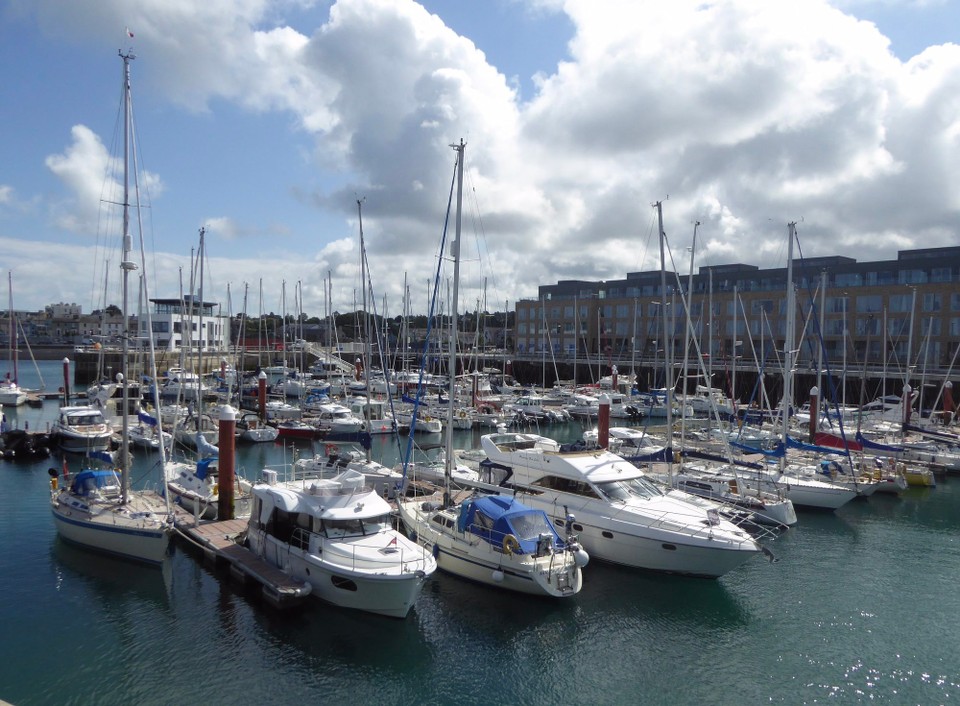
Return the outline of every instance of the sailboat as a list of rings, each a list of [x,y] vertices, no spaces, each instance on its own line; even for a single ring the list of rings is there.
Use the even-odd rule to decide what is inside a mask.
[[[797,506],[828,510],[836,510],[857,496],[856,490],[827,481],[805,472],[801,465],[788,463],[785,454],[789,444],[789,420],[793,397],[793,371],[796,352],[794,344],[795,334],[795,296],[793,288],[793,256],[796,224],[792,221],[788,226],[786,314],[786,324],[784,350],[784,384],[781,408],[781,441],[782,447],[776,467],[765,468],[751,473],[744,472],[742,484],[752,490],[769,490],[780,491]]]
[[[454,406],[450,404],[447,409],[445,468],[445,486],[442,502],[411,500],[398,503],[399,514],[410,536],[433,553],[441,570],[481,583],[531,594],[555,597],[568,597],[577,594],[582,586],[582,569],[589,557],[572,535],[560,536],[545,513],[506,496],[474,496],[459,504],[451,502],[451,478],[455,456],[452,449],[452,438]],[[457,147],[457,167],[456,232],[453,244],[454,268],[449,361],[449,400],[455,399],[457,307],[459,275],[463,162],[465,144],[462,140]]]
[[[95,550],[112,554],[123,558],[156,564],[161,563],[166,556],[173,527],[172,517],[163,499],[154,493],[135,493],[130,490],[129,469],[129,388],[126,377],[126,369],[129,356],[129,334],[123,331],[122,371],[117,379],[123,390],[122,434],[118,470],[113,469],[85,469],[69,479],[64,462],[64,487],[59,487],[57,469],[51,467],[51,508],[58,534],[64,540]],[[132,240],[129,227],[129,176],[132,111],[130,84],[130,62],[134,57],[133,52],[120,52],[123,63],[124,154],[123,209],[123,255],[121,264],[124,322],[128,322],[128,274],[138,266],[131,260]]]
[[[12,273],[8,272],[9,298],[9,311],[8,315],[9,323],[9,357],[12,364],[12,371],[8,371],[4,380],[0,382],[0,406],[19,406],[27,401],[27,392],[18,386],[18,361],[17,324],[13,309],[12,280]]]

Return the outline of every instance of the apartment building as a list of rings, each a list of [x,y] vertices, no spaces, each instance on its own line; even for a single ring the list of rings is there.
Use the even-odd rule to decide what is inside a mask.
[[[786,267],[767,269],[740,263],[701,267],[692,275],[667,272],[665,295],[660,271],[627,273],[625,279],[605,281],[566,280],[538,287],[538,298],[519,300],[516,305],[516,354],[521,357],[549,354],[565,359],[575,355],[650,358],[664,354],[664,340],[670,342],[675,360],[682,352],[688,326],[704,354],[726,361],[735,356],[768,360],[782,354],[786,329]],[[941,368],[950,364],[960,344],[960,247],[901,250],[895,260],[864,262],[843,255],[793,260],[793,278],[797,304],[795,340],[799,343],[798,365],[813,365],[824,354],[833,366],[863,364]],[[684,304],[690,291],[689,318]]]

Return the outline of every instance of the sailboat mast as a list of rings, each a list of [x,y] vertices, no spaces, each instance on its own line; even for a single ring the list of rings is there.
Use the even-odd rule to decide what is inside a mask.
[[[459,144],[453,146],[457,153],[457,188],[455,226],[455,238],[452,244],[452,251],[454,262],[453,288],[451,305],[450,344],[448,372],[449,380],[446,441],[445,446],[445,474],[444,505],[450,505],[450,484],[454,459],[452,434],[454,419],[454,404],[456,381],[457,329],[457,308],[459,281],[461,226],[463,166],[465,144],[462,138]]]
[[[122,410],[121,419],[122,427],[120,453],[121,485],[121,502],[125,504],[128,500],[129,486],[129,390],[127,376],[127,366],[129,350],[128,274],[137,267],[131,258],[132,238],[130,231],[129,202],[129,183],[131,104],[130,60],[136,58],[131,51],[125,54],[121,51],[119,54],[123,61],[123,97],[124,119],[123,150],[123,172],[122,229],[123,227],[121,268],[122,274],[122,349],[121,366]]]
[[[18,330],[16,321],[14,315],[12,285],[12,271],[8,271],[8,281],[9,321],[10,331],[8,340],[10,348],[10,355],[12,362],[12,382],[16,384],[18,381]]]
[[[793,258],[796,223],[791,221],[788,225],[788,237],[786,283],[786,325],[784,347],[784,377],[782,407],[782,439],[785,451],[789,432],[789,417],[793,396],[793,384],[795,324],[795,300],[793,286]],[[786,454],[780,457],[780,467],[782,473],[785,469],[786,461]]]
[[[663,229],[662,210],[662,202],[658,201],[655,205],[658,217],[658,227],[660,254],[661,311],[665,368],[666,422],[666,442],[668,462],[672,462],[672,435],[673,421],[672,417],[673,395],[672,362],[672,331],[667,318],[667,297],[665,251],[665,234]]]
[[[362,221],[362,205],[363,199],[357,199],[359,232],[360,244],[359,242],[362,296],[361,300],[364,317],[362,363],[365,385],[366,403],[363,407],[364,421],[368,430],[371,425],[371,392],[369,371],[370,367],[370,319],[368,311],[366,261],[365,245]],[[366,458],[368,462],[372,459],[371,444],[366,444]]]

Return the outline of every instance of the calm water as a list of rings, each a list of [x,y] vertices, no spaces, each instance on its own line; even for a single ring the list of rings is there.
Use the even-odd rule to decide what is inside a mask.
[[[855,502],[834,514],[802,514],[798,525],[771,544],[779,562],[757,559],[717,581],[677,578],[590,564],[582,593],[567,602],[553,602],[487,589],[439,573],[431,579],[410,616],[403,621],[344,611],[314,601],[293,614],[273,611],[177,546],[162,569],[141,567],[88,553],[58,541],[49,511],[47,461],[36,463],[0,462],[4,491],[0,496],[0,570],[5,598],[0,604],[0,699],[16,704],[203,704],[340,702],[388,704],[573,703],[783,704],[869,702],[935,704],[960,698],[960,478],[897,498],[882,496]],[[289,448],[263,445],[237,451],[247,476],[291,458]],[[7,421],[35,426],[56,411],[55,401],[42,410],[20,408]],[[136,483],[151,482],[150,458],[141,458],[135,469]]]

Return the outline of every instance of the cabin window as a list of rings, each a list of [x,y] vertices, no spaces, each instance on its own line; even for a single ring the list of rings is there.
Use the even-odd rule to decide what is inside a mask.
[[[641,476],[629,479],[603,482],[597,484],[599,491],[610,500],[619,501],[626,501],[632,498],[650,499],[662,495],[662,491]]]
[[[472,521],[473,526],[485,531],[489,531],[493,529],[493,520],[485,515],[484,513],[478,511],[474,514],[473,523]]]
[[[599,498],[599,496],[589,484],[577,480],[553,476],[545,476],[534,482],[533,485],[560,492],[568,493],[591,498]]]
[[[281,541],[288,544],[295,527],[295,521],[288,512],[276,508],[267,527],[267,532]]]
[[[322,524],[325,534],[329,538],[338,538],[350,536],[361,536],[365,533],[362,521],[358,519],[351,519],[349,520],[324,520]]]

